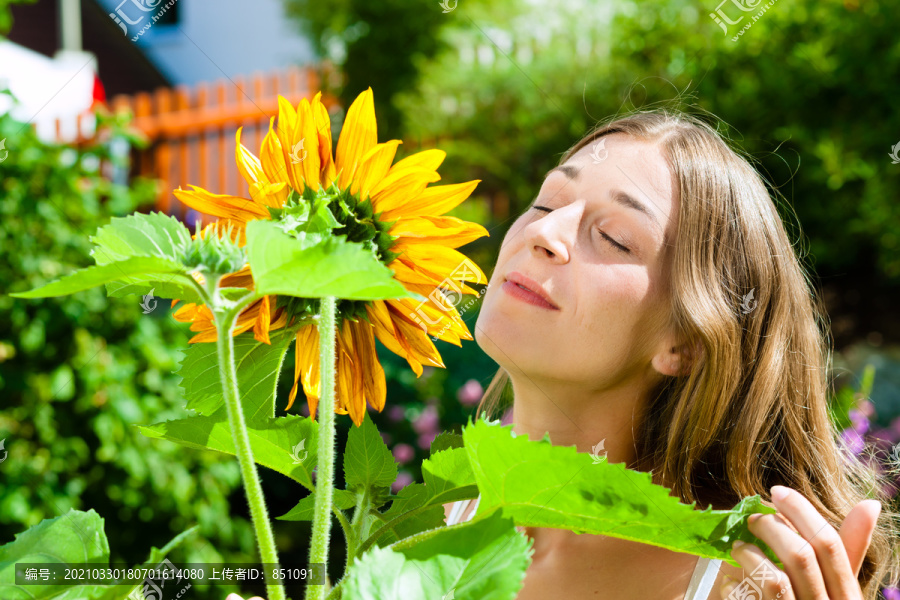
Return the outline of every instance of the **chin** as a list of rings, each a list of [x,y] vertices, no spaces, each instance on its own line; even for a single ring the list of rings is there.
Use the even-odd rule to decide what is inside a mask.
[[[520,323],[512,319],[509,314],[494,309],[490,306],[483,306],[475,324],[474,335],[475,340],[479,347],[499,365],[508,371],[519,369],[516,365],[523,366],[531,364],[533,360],[533,348],[537,340],[529,325]]]

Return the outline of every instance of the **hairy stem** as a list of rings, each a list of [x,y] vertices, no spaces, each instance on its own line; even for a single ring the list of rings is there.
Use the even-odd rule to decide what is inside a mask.
[[[279,568],[277,552],[258,474],[252,453],[248,432],[240,399],[237,376],[234,359],[234,348],[233,331],[241,308],[237,307],[218,311],[215,313],[217,328],[217,345],[220,377],[231,431],[235,444],[242,479],[247,497],[262,563],[268,566],[265,570],[267,574],[267,600],[286,600],[284,587],[272,577],[271,568]]]
[[[336,331],[336,298],[327,296],[320,301],[320,318],[318,326],[320,353],[320,397],[317,409],[319,418],[318,437],[318,458],[316,476],[316,492],[313,525],[309,563],[310,568],[317,564],[322,564],[327,578],[327,563],[330,540],[331,519],[333,500],[333,488],[336,432],[334,407]],[[307,585],[306,590],[306,600],[324,600],[327,591],[323,585]]]

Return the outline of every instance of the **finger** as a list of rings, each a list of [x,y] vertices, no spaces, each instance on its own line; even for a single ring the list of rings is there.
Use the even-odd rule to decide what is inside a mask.
[[[852,571],[857,578],[873,534],[882,506],[879,501],[870,499],[859,502],[848,514],[839,528],[839,535],[843,541]]]
[[[237,594],[235,593],[230,593],[226,598],[225,600],[243,600],[243,598]]]
[[[795,600],[794,590],[787,575],[776,567],[756,545],[739,542],[734,543],[731,553],[732,558],[749,574],[739,582],[726,582],[719,591],[722,598],[751,598],[756,597],[769,599],[776,598],[780,600]]]
[[[859,584],[851,568],[842,537],[803,495],[790,488],[782,486],[773,486],[771,491],[776,508],[795,526],[801,537],[780,524],[775,519],[755,519],[779,547],[771,546],[784,564],[795,586],[800,590],[807,585],[795,579],[795,573],[806,581],[817,594],[811,597],[846,598],[859,595]],[[825,590],[818,587],[824,582]],[[768,543],[768,539],[758,536]]]

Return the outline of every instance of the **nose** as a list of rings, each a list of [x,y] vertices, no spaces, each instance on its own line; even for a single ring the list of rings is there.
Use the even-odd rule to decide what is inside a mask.
[[[528,247],[536,257],[549,259],[553,262],[561,264],[568,262],[571,250],[575,244],[583,210],[583,202],[578,201],[567,205],[562,208],[555,209],[527,225],[524,231]]]

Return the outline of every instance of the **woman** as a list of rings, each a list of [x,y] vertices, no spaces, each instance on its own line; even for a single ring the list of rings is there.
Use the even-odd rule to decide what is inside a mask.
[[[895,517],[869,496],[882,497],[881,480],[838,443],[827,413],[829,348],[819,325],[826,326],[823,314],[760,175],[702,120],[664,110],[629,115],[598,127],[573,146],[547,175],[534,203],[507,232],[475,328],[476,343],[501,366],[477,411],[493,413],[509,383],[513,393],[512,430],[537,441],[548,431],[552,442],[587,452],[601,446],[611,461],[653,474],[653,481],[670,488],[684,502],[726,510],[747,496],[758,494],[780,513],[751,519],[749,530],[771,547],[786,568],[763,585],[763,599],[875,599],[882,582],[897,580]],[[687,599],[748,598],[741,580],[759,566],[765,556],[754,544],[732,549],[732,556],[744,569],[640,543],[558,529],[520,528],[534,541],[534,554],[517,600],[556,598]],[[445,505],[448,525],[471,518],[478,501]]]

